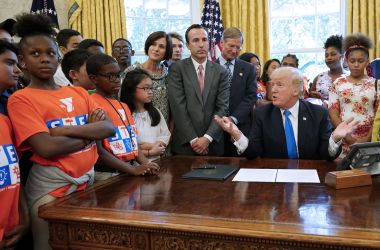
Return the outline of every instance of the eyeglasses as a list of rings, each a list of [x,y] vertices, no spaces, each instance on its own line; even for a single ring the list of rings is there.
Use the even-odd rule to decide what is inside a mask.
[[[132,50],[132,48],[127,46],[125,47],[115,47],[112,49],[116,52],[120,52],[118,53],[123,52],[128,52]]]
[[[153,93],[153,87],[136,87],[137,89],[141,89],[145,91],[146,92],[152,91]]]
[[[114,81],[118,79],[120,80],[121,78],[121,73],[113,74],[112,73],[108,74],[102,74],[98,73],[97,75],[99,75],[106,78],[110,81]]]
[[[226,45],[228,49],[235,49],[237,51],[241,51],[242,47],[241,49],[241,46],[238,46],[230,44],[227,43]]]

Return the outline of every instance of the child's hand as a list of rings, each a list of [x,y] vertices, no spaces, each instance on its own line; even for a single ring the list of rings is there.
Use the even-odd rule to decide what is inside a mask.
[[[3,242],[4,244],[4,249],[13,249],[26,233],[28,227],[25,225],[20,225],[22,224],[16,226],[16,227],[4,234]],[[1,247],[1,243],[0,245]]]
[[[105,120],[106,118],[105,111],[103,109],[97,108],[99,109],[96,109],[90,112],[90,114],[88,116],[88,123],[91,123]]]
[[[141,165],[135,167],[132,167],[131,172],[132,175],[143,175],[148,174],[149,170],[149,166],[145,164]]]
[[[134,175],[154,175],[158,173],[159,169],[159,168],[158,164],[149,162],[150,163],[143,164],[136,167],[133,167],[133,170],[130,172]]]
[[[156,156],[154,155],[160,155],[164,154],[166,147],[166,145],[164,143],[160,142],[155,142],[157,143],[154,143],[152,147],[149,151],[150,151],[150,155]]]
[[[154,162],[150,162],[146,164],[149,166],[149,174],[155,175],[158,174],[159,170],[160,170],[160,166],[156,163]]]

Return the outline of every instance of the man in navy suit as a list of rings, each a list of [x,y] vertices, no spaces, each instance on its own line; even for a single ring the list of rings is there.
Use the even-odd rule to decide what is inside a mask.
[[[249,139],[226,117],[215,116],[215,119],[222,128],[232,136],[235,145],[239,154],[244,154],[248,158],[264,157],[269,158],[314,159],[324,160],[336,158],[339,154],[341,149],[341,142],[343,138],[352,133],[357,125],[353,117],[343,122],[331,134],[331,126],[326,108],[303,101],[300,97],[303,93],[303,76],[296,68],[288,67],[281,67],[273,72],[271,76],[271,80],[273,95],[273,103],[259,107],[255,110],[253,126],[249,135]]]
[[[248,134],[250,130],[252,121],[252,110],[257,98],[257,87],[255,66],[237,58],[241,50],[243,42],[243,34],[237,27],[232,27],[224,30],[222,38],[222,52],[221,57],[218,58],[216,62],[225,67],[229,73],[230,87],[229,110],[229,114],[228,118],[245,134]],[[235,148],[230,139],[229,134],[225,133],[225,156],[237,156]]]

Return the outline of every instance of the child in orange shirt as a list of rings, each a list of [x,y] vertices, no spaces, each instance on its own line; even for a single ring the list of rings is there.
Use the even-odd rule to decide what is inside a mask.
[[[115,98],[118,94],[121,85],[120,80],[120,67],[115,59],[105,54],[97,54],[92,56],[87,61],[86,68],[91,81],[96,85],[96,91],[90,97],[107,113],[114,125],[116,130],[116,135],[105,139],[98,143],[99,161],[95,166],[96,176],[96,180],[104,180],[118,173],[118,171],[128,173],[133,175],[156,174],[160,167],[155,163],[151,163],[144,155],[140,153],[137,141],[137,131],[130,111],[127,105],[119,101]],[[133,166],[128,162],[135,160],[142,165],[137,166]]]
[[[19,161],[13,141],[13,133],[11,124],[8,118],[4,115],[0,113],[0,202],[1,206],[0,213],[0,249],[10,249],[14,247],[22,237],[26,230],[28,222],[28,216],[25,202],[23,196],[19,195],[20,189],[20,180]],[[9,88],[13,87],[17,84],[17,80],[21,73],[20,69],[17,66],[17,48],[13,45],[5,41],[0,40],[0,93]]]
[[[27,202],[30,210],[31,224],[34,241],[34,249],[49,249],[48,241],[49,235],[48,224],[38,216],[38,209],[41,205],[84,188],[93,182],[94,176],[93,166],[98,158],[97,150],[94,140],[106,138],[114,134],[116,130],[106,116],[103,110],[97,108],[96,104],[90,99],[86,91],[79,87],[61,87],[56,84],[53,77],[58,65],[58,48],[52,36],[54,31],[47,17],[43,15],[23,14],[17,17],[17,23],[15,27],[16,34],[20,37],[20,65],[29,71],[31,81],[27,87],[14,93],[9,100],[8,105],[9,115],[14,126],[16,145],[20,151],[26,150],[34,152],[31,158],[33,164],[26,183],[26,189]]]

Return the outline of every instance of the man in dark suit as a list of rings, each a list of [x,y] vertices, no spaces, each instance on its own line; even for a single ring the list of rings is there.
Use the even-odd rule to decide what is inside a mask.
[[[225,67],[229,73],[230,81],[231,79],[229,106],[229,118],[244,134],[248,134],[251,127],[252,117],[252,110],[257,98],[257,87],[255,66],[237,58],[241,49],[243,42],[243,35],[239,29],[235,27],[224,29],[222,40],[222,52],[221,57],[218,58],[216,62]],[[235,148],[231,141],[228,133],[225,133],[225,156],[237,156]]]
[[[302,95],[303,85],[303,76],[296,68],[288,67],[281,67],[273,72],[271,76],[271,81],[273,94],[273,103],[259,107],[255,110],[253,126],[248,140],[241,132],[238,128],[225,117],[221,118],[216,115],[215,119],[218,123],[226,132],[230,133],[235,142],[238,152],[243,153],[248,158],[264,157],[269,158],[312,159],[329,159],[336,158],[339,154],[341,147],[341,142],[344,137],[352,133],[357,125],[353,118],[343,122],[331,134],[331,125],[328,118],[328,113],[325,108],[299,99]]]
[[[171,112],[173,116],[175,129],[173,134],[172,151],[175,154],[188,155],[223,155],[224,147],[223,131],[213,119],[214,115],[225,116],[228,111],[229,89],[228,75],[226,69],[220,65],[207,60],[208,51],[209,45],[206,31],[199,24],[194,24],[189,27],[185,33],[186,45],[191,53],[191,57],[176,62],[171,65],[168,77],[168,92]]]

